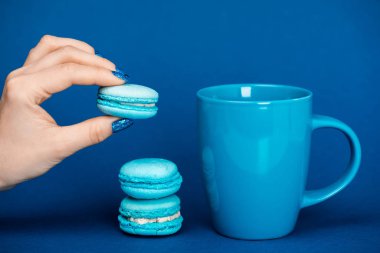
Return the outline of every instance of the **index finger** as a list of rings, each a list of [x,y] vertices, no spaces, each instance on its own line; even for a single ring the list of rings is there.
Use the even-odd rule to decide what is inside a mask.
[[[81,65],[74,63],[64,63],[66,64],[57,65],[46,69],[36,73],[26,75],[19,77],[20,81],[28,79],[29,85],[24,85],[22,86],[24,94],[31,95],[32,100],[36,103],[39,104],[46,100],[53,94],[64,90],[75,84],[84,85],[114,86],[123,84],[127,81],[120,76],[120,73],[102,67]]]
[[[39,42],[35,47],[31,49],[25,62],[24,66],[28,65],[40,59],[51,52],[56,50],[62,47],[69,46],[75,47],[90,54],[94,54],[95,51],[93,47],[86,43],[82,41],[74,39],[68,38],[63,38],[50,35],[44,35]]]

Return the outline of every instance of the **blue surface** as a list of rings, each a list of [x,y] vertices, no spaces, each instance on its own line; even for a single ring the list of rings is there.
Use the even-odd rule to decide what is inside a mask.
[[[203,175],[207,184],[207,192],[211,207],[213,224],[218,232],[229,237],[241,239],[272,239],[282,237],[290,233],[294,228],[300,209],[319,203],[331,197],[348,185],[357,173],[361,157],[361,149],[357,136],[347,125],[331,117],[312,114],[312,105],[313,97],[310,91],[298,87],[268,84],[231,84],[210,87],[202,89],[197,93],[198,116],[200,139],[200,154],[202,158]],[[335,128],[345,134],[352,150],[350,162],[345,171],[336,182],[317,190],[305,191],[305,187],[308,170],[311,136],[314,130],[325,127]]]
[[[160,93],[160,112],[152,119],[137,122],[125,132],[118,133],[102,144],[82,151],[67,159],[47,174],[35,180],[25,183],[10,191],[0,193],[0,252],[7,252],[147,252],[181,251],[186,252],[279,252],[379,252],[380,244],[379,162],[380,56],[380,2],[375,0],[361,1],[187,1],[39,1],[6,1],[0,1],[0,77],[3,81],[9,72],[21,65],[28,52],[43,34],[74,37],[88,42],[130,75],[130,82],[148,84]],[[352,127],[360,138],[363,149],[363,163],[355,180],[341,193],[321,204],[302,210],[294,232],[283,239],[253,242],[228,239],[217,234],[212,230],[201,177],[200,161],[197,155],[195,102],[197,90],[211,84],[251,82],[291,84],[309,89],[314,93],[314,112],[338,118]],[[171,237],[157,239],[130,237],[120,232],[117,219],[118,207],[124,195],[118,181],[118,172],[123,162],[142,157],[161,157],[171,160],[177,164],[185,180],[178,194],[181,198],[184,223],[180,232]],[[349,154],[345,137],[332,130],[320,130],[313,134],[308,189],[317,188],[331,183],[340,175],[348,161]],[[63,126],[101,114],[96,107],[97,87],[75,87],[54,96],[43,105]]]

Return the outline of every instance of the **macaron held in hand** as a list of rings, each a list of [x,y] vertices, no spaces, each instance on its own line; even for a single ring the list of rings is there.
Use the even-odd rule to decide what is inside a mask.
[[[124,118],[135,119],[145,119],[150,118],[156,115],[158,109],[156,105],[159,96],[156,91],[148,87],[140,85],[134,84],[125,84],[117,86],[109,87],[103,87],[99,89],[98,93],[97,106],[99,110],[108,115]]]
[[[142,159],[137,159],[126,163],[121,167],[119,175],[119,181],[120,181],[122,190],[128,195],[137,199],[155,199],[165,197],[175,193],[179,190],[182,182],[182,177],[178,171],[177,166],[172,162],[164,159],[156,158],[144,158]]]
[[[118,219],[120,224],[120,229],[127,233],[131,234],[151,236],[162,236],[176,233],[181,227],[183,219],[180,212],[180,200],[176,195],[172,195],[164,198],[149,200],[139,200],[129,197],[124,198],[120,206]]]

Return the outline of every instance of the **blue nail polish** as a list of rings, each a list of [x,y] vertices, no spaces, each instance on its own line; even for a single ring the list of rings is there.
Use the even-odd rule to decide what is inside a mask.
[[[111,72],[117,77],[121,79],[127,83],[128,79],[129,76],[123,72],[123,71],[118,68],[116,68],[116,70]]]
[[[125,72],[120,69],[116,67],[116,70],[115,71],[120,73],[126,77],[128,78],[130,76],[128,74],[124,73]]]
[[[125,129],[133,125],[133,120],[124,118],[125,119],[120,119],[112,123],[112,132],[115,133],[116,133]]]

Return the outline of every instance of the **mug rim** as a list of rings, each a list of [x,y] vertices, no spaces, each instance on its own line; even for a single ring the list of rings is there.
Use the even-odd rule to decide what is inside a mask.
[[[220,103],[243,104],[259,104],[261,105],[266,104],[281,103],[285,103],[308,100],[312,98],[313,94],[310,90],[303,88],[295,86],[279,84],[254,83],[239,83],[235,84],[224,84],[206,87],[202,88],[197,91],[197,98],[204,101]],[[228,87],[239,87],[244,86],[242,85],[261,87],[285,88],[296,91],[300,91],[305,92],[306,95],[298,97],[292,98],[283,99],[263,100],[237,100],[225,99],[208,96],[202,93],[206,91],[217,89],[223,87],[223,88]]]

